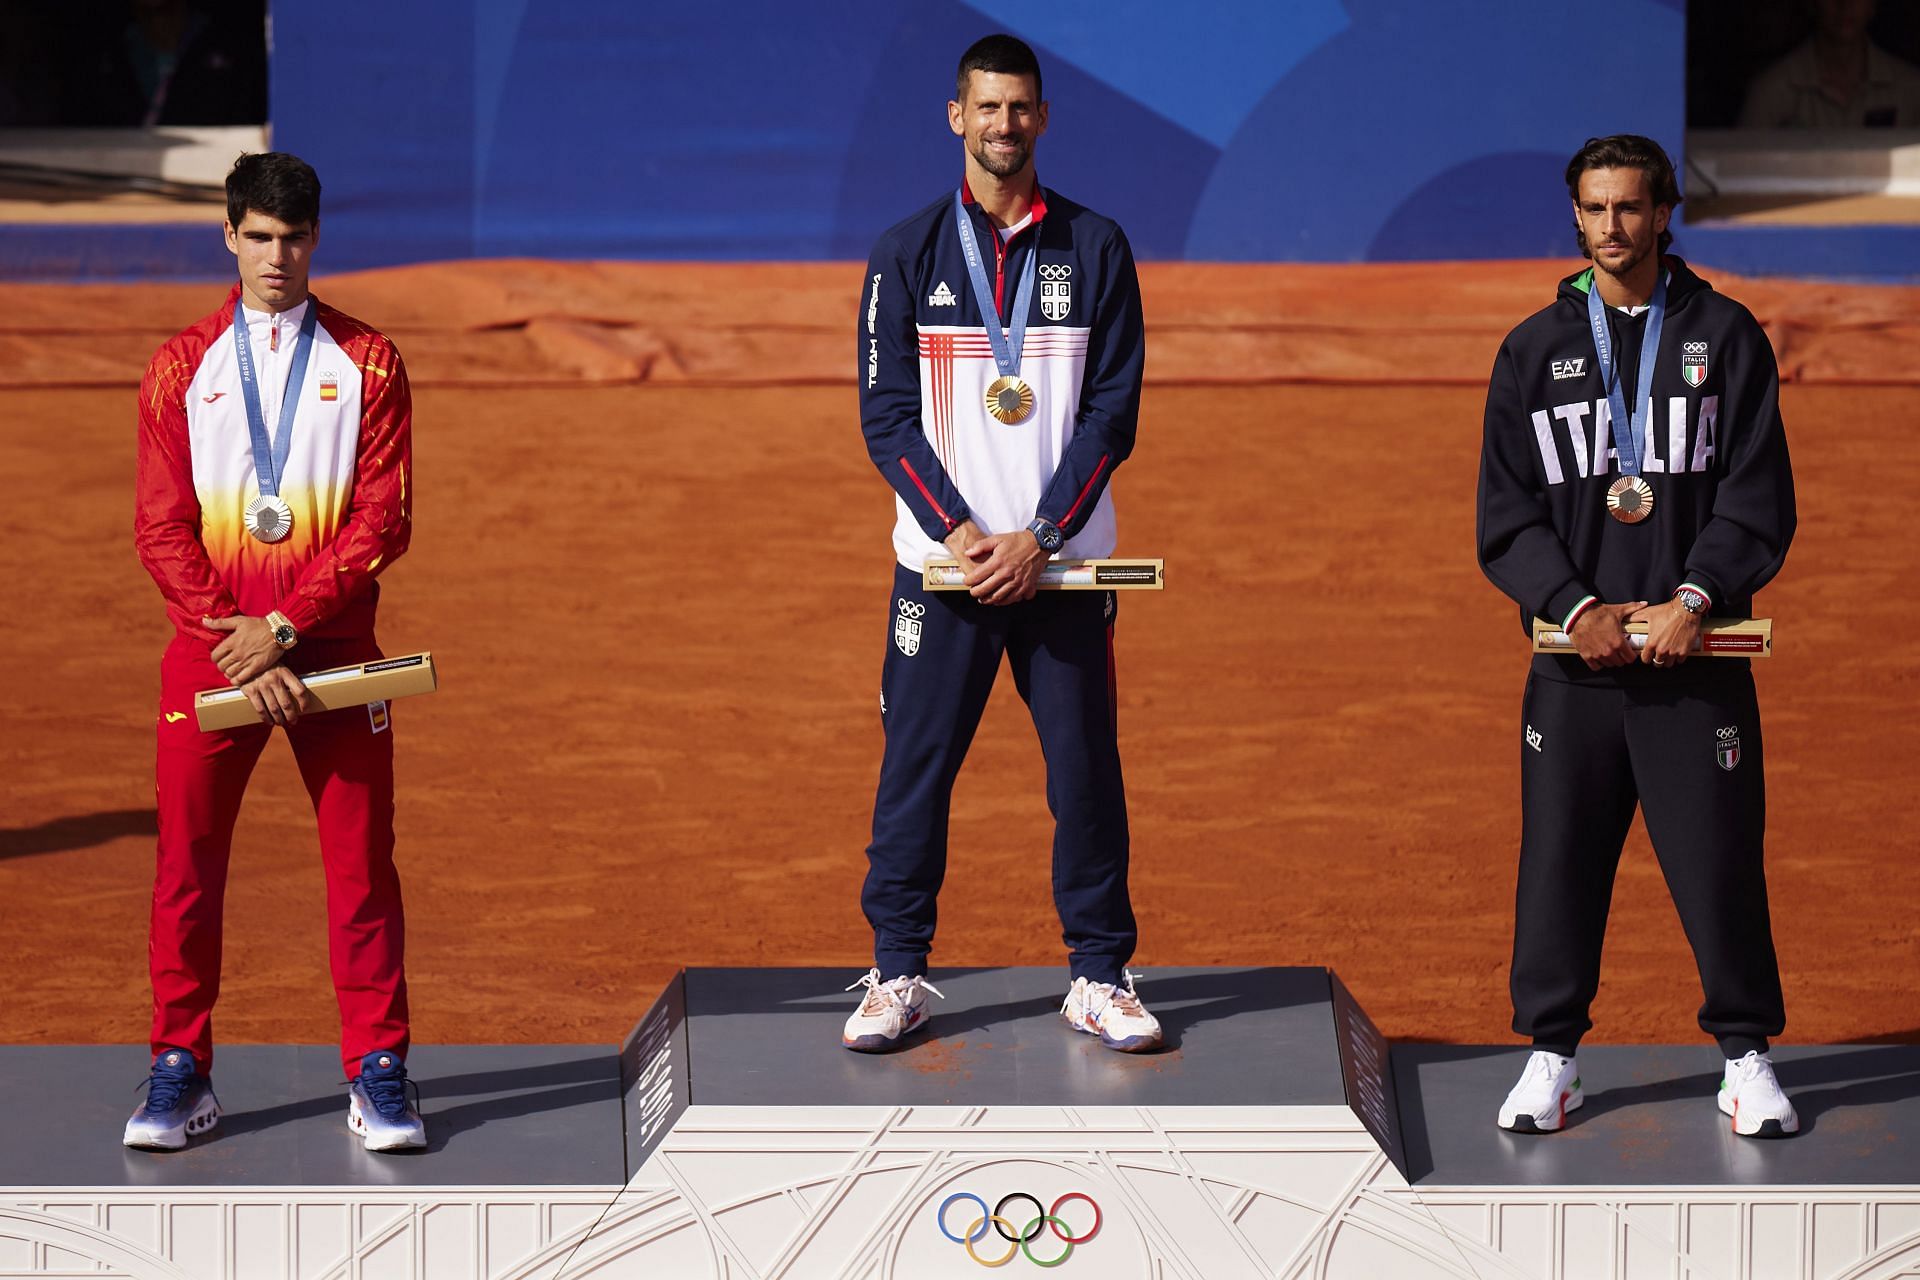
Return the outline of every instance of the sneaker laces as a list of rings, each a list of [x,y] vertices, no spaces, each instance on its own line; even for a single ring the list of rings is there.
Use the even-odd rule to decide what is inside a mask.
[[[1523,1072],[1520,1084],[1525,1085],[1536,1079],[1548,1080],[1561,1068],[1555,1063],[1561,1056],[1545,1050],[1535,1050],[1530,1054],[1527,1065]]]
[[[165,1114],[175,1109],[194,1082],[194,1073],[190,1070],[166,1067],[164,1057],[155,1059],[147,1079],[134,1090],[146,1089],[147,1097],[143,1109],[150,1114]]]
[[[1735,1091],[1753,1083],[1761,1083],[1770,1094],[1781,1094],[1776,1078],[1772,1073],[1770,1060],[1758,1052],[1750,1050],[1740,1058],[1729,1061],[1728,1076]]]
[[[1135,989],[1135,975],[1129,970],[1123,970],[1125,988],[1113,983],[1085,982],[1087,1016],[1091,1019],[1099,1019],[1110,1005],[1125,1016],[1145,1016],[1145,1011]],[[1063,1012],[1067,1011],[1072,1002],[1072,990],[1063,1006]]]
[[[860,1012],[864,1014],[879,1014],[888,1002],[903,1008],[909,1007],[911,992],[917,986],[943,999],[943,994],[922,976],[904,976],[885,981],[880,980],[879,971],[876,967],[843,989],[848,991],[864,986],[867,990]]]
[[[405,1122],[409,1089],[412,1089],[412,1098],[417,1111],[420,1101],[418,1086],[408,1077],[402,1063],[394,1073],[387,1075],[373,1075],[363,1071],[356,1081],[344,1082],[359,1085],[368,1102],[382,1119],[392,1122]]]

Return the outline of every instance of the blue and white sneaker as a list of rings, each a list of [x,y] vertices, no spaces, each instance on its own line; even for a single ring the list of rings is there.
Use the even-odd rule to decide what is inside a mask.
[[[423,1148],[427,1146],[424,1122],[415,1103],[408,1100],[408,1089],[413,1086],[407,1075],[403,1060],[393,1052],[376,1050],[364,1056],[359,1076],[351,1082],[348,1129],[362,1138],[367,1151],[383,1152]]]
[[[1162,1030],[1157,1020],[1144,1006],[1134,989],[1134,974],[1125,972],[1125,985],[1092,982],[1083,977],[1074,980],[1060,1011],[1066,1023],[1075,1030],[1097,1036],[1106,1047],[1123,1052],[1150,1052],[1162,1046]]]
[[[930,1017],[927,993],[944,998],[923,976],[905,975],[883,982],[877,967],[845,989],[866,988],[860,1006],[847,1019],[843,1029],[843,1047],[857,1052],[870,1053],[892,1052],[905,1046],[908,1039],[927,1028]]]
[[[189,1139],[209,1132],[218,1125],[222,1112],[207,1075],[200,1074],[192,1053],[169,1047],[154,1059],[146,1085],[146,1098],[130,1117],[124,1130],[123,1145],[132,1148],[174,1152],[187,1146]]]

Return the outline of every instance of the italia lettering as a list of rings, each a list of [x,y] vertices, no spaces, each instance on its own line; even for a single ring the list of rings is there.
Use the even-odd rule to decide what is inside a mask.
[[[1570,456],[1578,478],[1606,475],[1618,469],[1608,400],[1574,401],[1531,413],[1531,423],[1548,485],[1566,482],[1565,456]],[[1640,444],[1642,473],[1653,474],[1710,471],[1717,451],[1719,396],[1702,396],[1692,420],[1691,450],[1689,454],[1689,398],[1673,397],[1667,401],[1665,431],[1661,433],[1656,413],[1644,413]]]

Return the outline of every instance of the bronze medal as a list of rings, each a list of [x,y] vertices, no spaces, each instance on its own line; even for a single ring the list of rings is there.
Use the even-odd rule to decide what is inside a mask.
[[[1654,496],[1650,485],[1642,476],[1622,476],[1610,486],[1606,496],[1606,504],[1610,515],[1623,523],[1636,524],[1648,519],[1653,508]]]
[[[1003,424],[1016,424],[1024,421],[1032,415],[1035,401],[1033,392],[1029,385],[1017,376],[1001,376],[990,384],[985,395],[986,408],[993,417]]]

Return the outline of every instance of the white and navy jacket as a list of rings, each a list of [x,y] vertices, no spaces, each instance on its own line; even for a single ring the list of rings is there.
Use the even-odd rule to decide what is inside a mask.
[[[996,292],[984,310],[975,300],[949,193],[880,236],[870,260],[857,332],[857,366],[863,431],[871,458],[896,492],[898,514],[893,540],[898,563],[916,571],[929,559],[946,558],[942,539],[969,517],[986,533],[1015,532],[1039,516],[1060,527],[1067,537],[1060,556],[1105,557],[1114,551],[1116,532],[1109,480],[1134,443],[1144,360],[1143,322],[1136,272],[1128,243],[1118,224],[1036,184],[1031,222],[1004,241],[964,185],[961,193]],[[1027,254],[1040,255],[1019,374],[1035,390],[1035,411],[1024,423],[1002,424],[985,411],[985,391],[998,374],[984,325],[989,310],[1006,327]]]
[[[1612,438],[1608,391],[1599,371],[1587,311],[1591,268],[1560,282],[1555,302],[1512,330],[1495,360],[1487,398],[1478,495],[1478,560],[1489,579],[1519,605],[1523,629],[1535,615],[1568,626],[1594,602],[1665,601],[1684,583],[1705,593],[1715,616],[1748,616],[1756,592],[1779,572],[1796,529],[1796,507],[1791,465],[1778,403],[1778,371],[1772,345],[1752,314],[1669,255],[1662,260],[1668,279],[1668,308],[1648,405],[1635,411],[1645,476],[1656,495],[1652,513],[1642,524],[1625,525],[1607,515],[1604,494],[1621,473]],[[1536,672],[1577,682],[1622,683],[1658,676],[1637,665],[1592,673],[1576,658],[1543,655]],[[1633,395],[1645,315],[1630,319],[1610,309],[1621,384]]]

